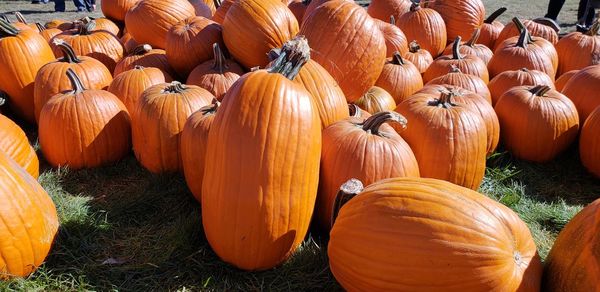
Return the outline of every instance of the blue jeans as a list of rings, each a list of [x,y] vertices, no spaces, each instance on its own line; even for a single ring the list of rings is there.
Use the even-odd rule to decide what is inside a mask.
[[[65,1],[63,0],[54,0],[55,4],[55,11],[60,12],[64,12],[65,10]]]

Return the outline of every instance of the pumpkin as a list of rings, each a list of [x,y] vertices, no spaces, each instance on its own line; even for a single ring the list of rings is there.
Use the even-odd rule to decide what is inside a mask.
[[[79,20],[84,25],[92,21],[94,21],[96,25],[93,31],[98,31],[102,30],[107,31],[111,33],[116,36],[122,35],[121,34],[121,30],[119,26],[118,26],[112,21],[106,18],[99,18],[85,17]]]
[[[502,141],[505,148],[517,158],[537,162],[546,162],[552,160],[561,152],[570,146],[577,136],[579,128],[579,118],[576,107],[567,97],[545,85],[525,86],[515,87],[502,95],[495,107],[502,131]]]
[[[495,77],[489,82],[488,87],[491,94],[492,104],[495,105],[501,96],[510,89],[514,87],[528,85],[546,85],[554,89],[554,84],[551,78],[546,73],[536,70],[530,70],[526,68],[522,68],[518,70],[505,71]]]
[[[542,38],[548,41],[553,45],[557,43],[559,38],[556,31],[550,27],[536,22],[531,20],[523,20],[521,23],[529,32],[531,36]],[[508,39],[512,37],[517,37],[520,35],[521,29],[514,21],[509,23],[505,26],[496,40],[494,50],[495,52],[503,42]]]
[[[0,91],[5,92],[9,97],[9,104],[15,113],[29,122],[35,122],[34,107],[34,81],[39,68],[55,59],[50,47],[43,37],[31,30],[24,30],[20,31],[10,24],[0,19]]]
[[[0,238],[4,239],[0,249],[0,281],[15,277],[27,277],[42,264],[49,252],[59,226],[56,208],[52,200],[37,181],[2,151],[0,151]]]
[[[359,118],[364,120],[372,115],[362,109],[361,108],[354,104],[348,104],[349,114],[349,118]]]
[[[600,177],[600,140],[597,134],[600,127],[600,107],[597,107],[588,117],[582,127],[579,146],[579,150],[581,161],[585,168],[597,177]]]
[[[572,70],[565,73],[561,74],[559,78],[557,78],[554,85],[555,85],[557,91],[562,92],[567,83],[571,80],[572,77],[580,71],[581,70]]]
[[[142,44],[133,49],[133,51],[127,56],[122,59],[116,66],[114,72],[114,76],[116,76],[123,72],[133,69],[136,66],[151,67],[160,69],[167,76],[176,77],[177,75],[174,69],[170,66],[166,56],[165,50],[159,49],[155,49],[148,44]]]
[[[367,10],[368,14],[372,17],[384,21],[388,21],[391,15],[392,16],[397,19],[405,13],[409,12],[411,5],[411,1],[407,0],[372,0],[369,4]]]
[[[485,122],[474,108],[453,101],[455,94],[452,90],[434,94],[416,94],[398,105],[395,111],[403,115],[410,122],[410,126],[400,134],[409,143],[418,161],[421,176],[446,180],[453,183],[473,189],[478,188],[484,176],[487,150],[487,136]]]
[[[495,44],[501,32],[504,28],[504,24],[496,20],[500,16],[508,9],[505,7],[501,7],[490,15],[489,17],[485,19],[481,27],[480,35],[478,41],[478,43],[482,44],[491,49],[495,48]]]
[[[435,95],[445,91],[452,92],[454,101],[459,104],[463,104],[469,106],[477,112],[485,123],[487,138],[487,154],[490,155],[495,151],[498,145],[500,137],[500,126],[498,118],[493,108],[489,99],[487,99],[481,95],[455,85],[447,84],[429,84],[417,92],[418,94],[427,93],[425,94]]]
[[[348,102],[353,102],[362,96],[370,87],[374,85],[384,66],[386,53],[385,40],[376,23],[366,12],[363,8],[353,2],[341,0],[333,0],[321,5],[304,19],[300,34],[306,36],[313,52],[312,58],[327,70],[337,82],[343,91]]]
[[[322,228],[328,231],[332,225],[332,213],[336,196],[341,185],[350,178],[357,178],[366,184],[370,184],[386,178],[410,176],[419,177],[419,167],[416,159],[411,149],[401,136],[384,123],[394,123],[405,129],[407,125],[407,120],[396,112],[384,111],[364,119],[358,118],[346,119],[335,123],[323,130],[323,149],[321,155],[321,162],[319,186],[319,191],[317,199],[317,217]]]
[[[93,58],[84,56],[77,56],[72,47],[67,43],[58,39],[56,44],[62,51],[62,57],[41,67],[36,76],[34,83],[34,108],[36,121],[38,121],[40,113],[43,107],[49,99],[58,94],[73,89],[72,84],[66,73],[68,69],[72,69],[80,78],[80,80],[85,88],[98,90],[107,88],[111,83],[113,78],[110,71],[99,61]]]
[[[573,32],[562,38],[558,42],[555,46],[560,61],[558,67],[558,76],[572,70],[579,70],[591,65],[596,65],[600,64],[600,23],[598,20],[590,29],[587,33]]]
[[[35,151],[29,142],[28,138],[23,130],[19,126],[6,116],[0,114],[0,152],[4,152],[6,154],[16,163],[30,174],[33,178],[37,179],[39,175],[39,161]]]
[[[413,0],[410,11],[402,15],[397,21],[397,25],[404,33],[409,40],[416,40],[420,44],[422,48],[428,51],[435,57],[440,55],[445,49],[447,40],[445,23],[440,14],[433,9],[421,7],[419,1]]]
[[[156,68],[149,67],[147,68],[140,66],[135,66],[134,69],[121,73],[114,78],[107,90],[119,98],[127,108],[128,112],[133,113],[138,102],[144,91],[154,85],[171,82],[173,78]]]
[[[207,140],[210,128],[213,122],[220,103],[214,99],[212,104],[204,107],[193,113],[187,120],[181,133],[181,153],[183,170],[186,182],[192,193],[198,202],[201,202],[202,186],[202,182],[204,175],[204,168],[206,157]]]
[[[545,268],[543,282],[543,291],[553,292],[564,291],[598,291],[598,279],[600,279],[600,271],[597,266],[600,261],[600,256],[597,249],[598,245],[599,237],[597,236],[600,231],[599,225],[600,211],[600,199],[593,202],[581,210],[561,231],[555,241],[545,261]]]
[[[154,173],[176,172],[182,169],[182,162],[180,148],[180,135],[186,121],[192,113],[211,103],[214,97],[211,93],[197,86],[189,85],[184,85],[176,81],[154,85],[144,91],[138,101],[132,114],[133,149],[136,157],[143,167]]]
[[[414,40],[409,44],[409,51],[404,56],[404,58],[415,65],[421,74],[425,73],[426,71],[433,62],[434,61],[432,56],[427,50],[421,49],[420,45]]]
[[[72,84],[72,90],[57,95],[50,99],[43,107],[40,113],[39,126],[39,142],[45,158],[53,166],[67,166],[72,169],[91,168],[106,165],[118,161],[129,153],[131,146],[131,129],[130,118],[126,108],[118,98],[109,92],[101,90],[89,90],[85,88],[77,74],[70,67],[66,73]]]
[[[167,33],[166,52],[166,56],[169,63],[176,72],[181,76],[187,77],[196,66],[206,61],[213,59],[213,52],[212,45],[215,43],[223,44],[221,33],[221,26],[215,22],[203,17],[198,16],[186,19],[174,25]]]
[[[481,78],[474,75],[466,74],[462,72],[458,67],[452,66],[449,72],[445,75],[440,76],[433,79],[428,82],[427,85],[437,84],[441,85],[446,84],[456,86],[470,91],[476,93],[480,95],[491,104],[492,102],[490,90],[486,84]]]
[[[223,22],[223,39],[232,56],[241,64],[248,69],[257,66],[265,67],[269,62],[267,54],[271,49],[280,47],[297,34],[299,29],[297,20],[285,4],[278,0],[239,0],[232,4],[227,13]]]
[[[301,24],[303,20],[306,10],[311,1],[308,0],[291,0],[288,5],[288,9],[293,13],[298,23]]]
[[[275,65],[266,70],[257,70],[243,75],[226,94],[210,129],[207,144],[205,170],[202,188],[202,220],[207,240],[216,254],[224,261],[244,270],[259,270],[270,269],[287,259],[303,241],[309,227],[316,199],[319,176],[319,164],[321,149],[321,127],[318,114],[314,107],[310,93],[292,80],[309,57],[310,48],[304,39],[300,38],[286,43]],[[235,216],[222,216],[235,210]]]
[[[390,93],[396,103],[397,104],[401,102],[423,87],[423,81],[420,73],[416,66],[409,61],[402,58],[400,53],[396,52],[393,57],[387,60],[381,73],[375,84],[375,86],[379,87]]]
[[[572,100],[576,107],[579,114],[580,124],[583,124],[584,122],[593,110],[600,105],[600,65],[595,65],[584,68],[574,75],[572,77],[562,90],[562,93]]]
[[[125,32],[121,38],[120,39],[121,43],[123,44],[124,48],[126,54],[130,54],[135,48],[139,46],[139,45],[133,38],[130,34]]]
[[[222,0],[224,1],[219,0],[215,0],[215,3],[219,3],[219,4],[211,20],[220,24],[223,24],[223,22],[228,11],[231,6],[235,1],[236,0]]]
[[[396,106],[395,100],[388,92],[381,88],[376,86],[373,86],[360,98],[353,103],[358,106],[362,109],[372,114],[384,111],[389,111],[393,110]]]
[[[428,7],[438,12],[446,24],[447,38],[449,40],[455,39],[457,37],[467,38],[476,29],[482,26],[485,16],[485,8],[483,2],[480,0],[438,0],[427,2]]]
[[[481,44],[476,44],[480,36],[481,31],[478,27],[474,32],[470,39],[466,42],[460,44],[459,51],[461,54],[468,55],[473,55],[477,57],[483,61],[487,65],[492,57],[493,53],[489,48]],[[445,55],[449,55],[453,53],[454,44],[449,44],[446,48],[443,53]]]
[[[370,185],[356,196],[341,197],[349,201],[341,207],[331,231],[329,244],[327,249],[331,271],[343,288],[349,291],[439,291],[441,286],[444,291],[540,291],[542,264],[529,229],[516,213],[505,206],[477,192],[441,180],[421,178],[405,177],[382,180]],[[352,188],[357,192],[361,188]]]
[[[18,21],[12,24],[18,29],[23,30],[32,30],[39,33],[39,29],[35,23],[28,23],[28,22],[22,14],[18,11],[15,11],[15,16],[17,20]]]
[[[458,36],[453,45],[452,55],[445,55],[438,58],[430,65],[423,75],[423,79],[426,83],[433,79],[444,75],[454,67],[457,67],[461,72],[479,77],[483,80],[486,85],[489,81],[489,75],[486,64],[481,59],[474,55],[462,55],[459,50],[461,39]]]
[[[213,51],[214,59],[203,63],[194,68],[187,80],[187,84],[198,86],[207,90],[213,94],[220,102],[234,82],[238,80],[240,76],[244,74],[244,71],[242,67],[234,61],[230,59],[226,59],[222,52],[218,43],[213,43]]]
[[[211,0],[189,0],[189,1],[192,5],[194,7],[195,15],[209,19],[211,18],[213,14],[216,9],[214,2]]]
[[[138,43],[142,44],[146,43],[156,48],[166,48],[166,36],[169,29],[178,22],[196,15],[194,8],[187,0],[141,0],[134,5],[127,13],[125,17],[125,23],[128,31]]]
[[[59,29],[55,28],[49,28],[51,29],[46,28],[39,23],[36,23],[37,26],[40,34],[49,44],[51,40],[51,39],[55,36],[61,33],[63,32]]]
[[[103,0],[102,3],[101,8],[103,15],[110,19],[121,22],[125,20],[126,13],[137,3],[141,0]]]
[[[406,37],[402,31],[395,24],[395,18],[391,15],[390,22],[386,22],[378,20],[376,22],[384,37],[386,46],[386,57],[392,57],[394,53],[398,51],[402,56],[408,52],[408,42]]]
[[[47,29],[56,28],[61,29],[59,30],[63,31],[67,29],[71,29],[71,23],[67,22],[66,20],[60,19],[52,19],[44,24],[44,25]]]
[[[55,40],[62,40],[70,44],[74,51],[78,55],[92,57],[103,63],[111,72],[115,69],[117,63],[123,59],[124,53],[124,49],[119,39],[113,34],[109,32],[101,30],[95,30],[95,21],[92,20],[86,24],[80,25],[78,29],[69,30],[55,36],[51,43],[54,53],[57,58],[63,57],[63,51],[55,44]]]

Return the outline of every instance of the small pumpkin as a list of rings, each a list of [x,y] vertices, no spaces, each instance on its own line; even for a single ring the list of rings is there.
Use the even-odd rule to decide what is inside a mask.
[[[423,87],[423,81],[420,73],[416,66],[409,61],[402,58],[400,52],[395,52],[392,58],[388,59],[378,79],[375,84],[375,86],[379,87],[390,93],[396,103],[397,104],[401,102]]]
[[[148,44],[142,44],[133,49],[133,51],[127,56],[122,59],[116,66],[114,70],[114,76],[116,76],[123,72],[133,69],[136,65],[138,66],[158,68],[167,75],[176,78],[177,74],[168,62],[165,50],[159,49],[155,49]]]
[[[114,78],[107,90],[112,93],[120,99],[131,114],[134,111],[138,101],[141,97],[144,91],[152,86],[159,84],[167,83],[172,81],[171,77],[158,69],[150,67],[146,68],[141,66],[135,66],[134,69],[121,73]]]
[[[459,49],[460,47],[461,38],[457,37],[453,45],[452,55],[445,55],[438,58],[428,67],[423,76],[424,83],[426,83],[438,77],[443,76],[454,67],[457,67],[461,72],[479,77],[483,80],[486,85],[489,81],[489,75],[487,67],[484,61],[474,55],[465,55],[461,54]]]
[[[62,31],[72,28],[71,23],[68,22],[68,21],[61,19],[52,19],[44,24],[44,25],[47,29],[56,28],[60,29]]]
[[[373,86],[360,98],[353,103],[358,106],[362,109],[372,114],[385,111],[389,111],[393,110],[396,106],[395,100],[388,92],[381,88],[376,86]]]
[[[536,22],[531,20],[523,20],[522,23],[524,27],[528,30],[531,36],[539,37],[544,39],[548,41],[553,45],[557,43],[559,39],[558,35],[556,31],[550,27]],[[501,44],[506,40],[512,37],[517,37],[520,35],[521,29],[514,21],[505,26],[498,37],[495,43],[494,51],[496,51]]]
[[[103,0],[102,3],[101,8],[103,15],[110,19],[121,22],[125,20],[126,13],[137,3],[141,0]]]
[[[401,16],[397,21],[397,25],[404,33],[409,40],[414,40],[418,41],[422,48],[430,52],[432,56],[439,56],[445,49],[447,40],[446,27],[442,16],[436,11],[430,8],[422,7],[421,8],[420,1],[412,0],[410,11]]]
[[[476,93],[480,95],[491,104],[492,103],[491,94],[489,89],[485,82],[479,77],[474,75],[468,74],[463,73],[459,68],[453,65],[450,70],[446,75],[440,76],[433,79],[428,82],[427,85],[439,84],[440,85],[446,84],[456,86],[470,91]]]
[[[561,152],[570,146],[577,136],[579,129],[579,118],[576,107],[567,97],[545,85],[525,86],[515,87],[502,95],[495,107],[502,131],[502,141],[505,148],[518,158],[536,162],[544,162],[552,160]]]
[[[6,116],[0,114],[0,152],[4,152],[6,154],[15,162],[34,178],[37,179],[39,175],[39,161],[36,152],[30,144],[28,138],[23,130],[19,126]]]
[[[544,72],[536,70],[530,70],[526,68],[522,68],[518,70],[505,71],[495,77],[489,82],[488,87],[490,91],[493,105],[495,105],[501,96],[506,92],[514,87],[528,85],[546,85],[554,89],[554,84],[551,78]]]
[[[567,83],[571,80],[572,77],[580,71],[581,70],[572,70],[565,73],[561,74],[559,78],[557,78],[555,82],[555,86],[557,91],[562,92]]]
[[[194,68],[187,79],[187,84],[198,86],[207,90],[215,96],[217,100],[221,101],[229,89],[239,78],[244,72],[243,68],[233,60],[225,58],[225,57],[218,43],[213,43],[213,51],[214,59],[203,63]]]
[[[235,1],[236,0],[222,0],[224,1],[219,0],[215,0],[215,3],[219,3],[214,14],[211,20],[220,24],[223,24],[223,22],[228,11],[231,6]]]
[[[559,77],[564,73],[573,70],[579,70],[591,65],[596,65],[600,64],[600,21],[597,21],[590,29],[587,33],[573,32],[562,38],[558,42],[555,46],[560,60],[557,73]]]
[[[370,16],[376,19],[383,21],[388,21],[390,18],[392,16],[397,19],[404,14],[410,11],[411,4],[412,4],[410,0],[372,0],[367,7],[367,11]]]
[[[59,29],[55,28],[49,28],[51,29],[46,28],[39,23],[35,23],[38,28],[40,34],[49,44],[52,39],[55,36],[61,33],[63,32]]]
[[[413,41],[409,45],[409,50],[404,56],[404,58],[415,65],[421,74],[424,74],[429,67],[434,61],[432,55],[428,51],[421,48],[417,41]]]
[[[600,65],[592,65],[581,70],[572,77],[562,90],[562,93],[572,100],[576,107],[579,114],[580,124],[583,124],[592,111],[597,107],[600,106]]]
[[[468,55],[473,55],[477,57],[483,61],[487,65],[492,57],[493,53],[487,46],[477,43],[481,33],[481,31],[478,27],[474,32],[470,39],[466,42],[460,44],[459,51],[461,54]],[[443,55],[449,55],[453,53],[454,44],[449,44],[446,48],[443,53]]]
[[[39,127],[39,142],[45,158],[52,166],[67,166],[72,169],[91,168],[116,162],[128,154],[131,148],[131,129],[130,118],[126,108],[118,98],[109,92],[101,90],[89,90],[85,88],[77,74],[70,67],[66,73],[71,82],[73,90],[59,94],[50,99],[43,107],[40,114]]]
[[[505,7],[501,7],[488,16],[484,21],[483,25],[481,26],[481,30],[478,42],[479,43],[484,45],[491,49],[495,48],[495,44],[501,32],[504,28],[504,24],[496,20],[500,16],[508,9]]]
[[[408,42],[406,37],[402,31],[395,24],[395,19],[392,15],[389,22],[377,20],[376,21],[384,37],[386,46],[386,57],[392,57],[395,52],[400,52],[401,56],[402,55],[408,52]]]
[[[438,0],[434,1],[426,2],[429,8],[433,9],[439,13],[446,24],[448,41],[459,37],[465,39],[476,29],[482,26],[485,16],[485,8],[482,0]]]

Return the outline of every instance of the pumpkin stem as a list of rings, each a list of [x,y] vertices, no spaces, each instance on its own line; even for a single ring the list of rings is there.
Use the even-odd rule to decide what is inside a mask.
[[[335,198],[333,206],[332,217],[330,221],[332,227],[340,211],[344,204],[345,204],[364,190],[363,184],[360,180],[352,178],[343,184],[340,188]]]
[[[25,24],[29,24],[28,23],[23,15],[18,11],[14,13],[17,20],[17,21]]]
[[[476,28],[474,31],[474,32],[471,37],[464,45],[471,47],[474,47],[480,36],[481,29],[480,28]]]
[[[405,61],[403,59],[401,55],[398,51],[396,51],[393,53],[392,60],[392,64],[404,66],[402,65],[405,65]]]
[[[490,15],[489,17],[484,20],[484,23],[491,24],[500,16],[507,11],[507,8],[505,7],[501,7]]]
[[[17,36],[20,31],[16,28],[9,22],[0,19],[0,37]]]
[[[414,40],[410,42],[409,47],[409,51],[412,53],[417,53],[421,48],[417,41],[415,40]]]
[[[96,22],[93,20],[88,21],[90,22],[83,22],[83,25],[80,25],[79,30],[79,34],[82,35],[88,35],[92,33],[96,27]]]
[[[226,59],[223,53],[220,48],[219,44],[218,43],[214,43],[213,45],[213,49],[214,61],[212,69],[220,73],[221,74],[223,74],[224,70],[228,68],[227,64],[226,63]]]
[[[187,89],[186,85],[183,84],[178,81],[172,81],[169,85],[162,90],[161,93],[181,93],[185,91]]]
[[[452,64],[450,69],[449,72],[450,73],[462,73],[460,69],[454,64]]]
[[[379,129],[383,123],[390,122],[394,122],[400,124],[402,129],[406,129],[407,123],[406,118],[399,114],[395,112],[391,111],[386,111],[384,112],[379,112],[366,119],[362,124],[362,129],[367,132],[369,132],[374,135],[380,135]]]
[[[140,65],[135,65],[134,68],[134,70],[141,70],[145,69],[145,67]]]
[[[516,17],[515,16],[512,20],[514,24],[515,24],[521,34],[523,31],[527,31],[527,36],[526,40],[528,44],[533,42],[533,39],[527,30],[527,29],[523,23]]]
[[[63,54],[63,58],[61,58],[61,62],[72,63],[81,63],[81,60],[80,60],[70,44],[61,39],[55,39],[54,44],[60,48]]]
[[[35,24],[37,28],[40,32],[45,31],[46,29],[41,23],[37,22]]]
[[[551,90],[551,87],[550,87],[546,85],[538,85],[529,90],[531,93],[538,96],[543,96]]]
[[[153,49],[151,45],[149,44],[141,44],[143,45],[139,45],[133,49],[130,55],[144,55],[148,53]]]
[[[600,18],[595,21],[597,22],[595,22],[587,33],[590,36],[597,36],[599,34],[600,30]]]
[[[70,81],[73,89],[73,94],[78,94],[83,92],[86,90],[81,80],[77,74],[71,69],[73,68],[69,68],[68,70],[67,68],[66,74]]]
[[[360,116],[360,112],[361,110],[357,105],[353,104],[348,104],[349,111],[349,115],[350,117],[359,118]]]
[[[412,4],[411,3],[410,11],[413,12],[418,10],[421,9],[420,4],[420,0],[411,0]]]
[[[390,15],[390,24],[392,25],[396,25],[396,21],[394,16],[392,15]]]
[[[459,60],[464,58],[460,53],[461,40],[461,36],[457,36],[453,44],[452,51],[453,59],[455,60]]]
[[[222,1],[220,0],[213,0],[213,4],[214,3],[216,9],[217,9],[222,5]]]
[[[0,20],[4,20],[6,22],[10,23],[10,20],[9,20],[7,15],[5,14],[0,14]]]
[[[8,97],[6,93],[2,91],[0,91],[0,106],[1,108],[4,104],[5,105],[7,98]]]
[[[310,48],[305,37],[300,35],[285,43],[281,49],[280,54],[272,63],[268,69],[269,73],[278,73],[283,75],[292,81],[296,77],[304,64],[310,60]]]
[[[222,104],[215,98],[214,97],[210,105],[205,106],[199,109],[202,113],[202,115],[215,114],[220,106]]]
[[[457,105],[452,102],[453,97],[457,95],[457,93],[450,89],[446,89],[448,90],[444,90],[440,91],[440,97],[432,101],[428,102],[428,106],[433,106],[445,108],[447,109]]]
[[[529,34],[527,29],[523,29],[521,32],[518,40],[516,46],[518,46],[526,49],[530,41],[529,38]]]

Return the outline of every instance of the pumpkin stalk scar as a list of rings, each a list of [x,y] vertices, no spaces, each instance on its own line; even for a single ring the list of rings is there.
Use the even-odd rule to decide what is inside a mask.
[[[173,81],[166,87],[160,92],[163,93],[181,93],[187,89],[187,88],[185,85],[178,81]]]
[[[268,73],[278,73],[293,81],[298,74],[303,65],[310,60],[310,48],[307,39],[301,35],[285,43],[279,51],[279,55],[272,63],[268,69]],[[276,50],[271,52],[277,52]]]
[[[429,106],[433,106],[442,107],[447,109],[458,105],[454,103],[453,102],[452,98],[459,95],[459,94],[450,88],[448,88],[444,90],[440,90],[440,97],[429,102],[428,103]]]

